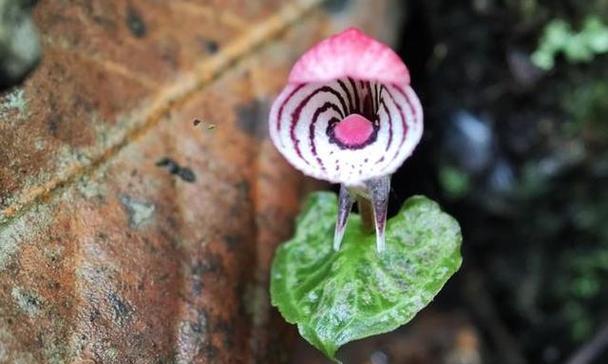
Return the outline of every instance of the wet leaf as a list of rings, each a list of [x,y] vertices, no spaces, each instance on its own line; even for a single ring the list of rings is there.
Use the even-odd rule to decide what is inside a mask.
[[[408,322],[433,299],[452,275],[459,269],[462,260],[460,254],[461,234],[459,225],[452,217],[441,211],[436,203],[423,196],[414,196],[406,201],[398,214],[389,220],[386,233],[387,250],[381,254],[376,253],[374,235],[362,232],[360,216],[351,215],[341,250],[337,253],[332,250],[333,229],[337,211],[337,201],[335,195],[328,193],[316,193],[310,197],[307,206],[298,218],[296,233],[293,239],[282,245],[276,253],[271,272],[271,290],[272,302],[288,322],[297,324],[300,334],[314,346],[334,360],[336,351],[343,345],[354,340],[391,331]]]

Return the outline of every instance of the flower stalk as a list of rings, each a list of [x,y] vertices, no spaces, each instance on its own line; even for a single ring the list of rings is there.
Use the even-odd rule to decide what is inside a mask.
[[[371,201],[363,197],[359,196],[357,199],[357,204],[359,212],[362,222],[362,230],[367,233],[373,232],[375,228],[374,219],[374,213]]]

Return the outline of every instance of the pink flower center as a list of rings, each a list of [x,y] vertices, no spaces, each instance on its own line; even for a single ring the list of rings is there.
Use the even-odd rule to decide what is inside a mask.
[[[341,143],[347,146],[354,146],[364,144],[369,138],[373,132],[373,125],[368,119],[358,114],[351,114],[338,123],[335,127],[334,132],[335,138]]]

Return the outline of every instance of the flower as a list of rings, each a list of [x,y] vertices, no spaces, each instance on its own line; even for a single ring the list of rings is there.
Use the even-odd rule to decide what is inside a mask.
[[[390,184],[390,175],[409,157],[420,140],[423,129],[423,113],[418,97],[410,86],[410,77],[406,66],[392,49],[355,28],[351,28],[320,42],[304,54],[292,68],[288,83],[272,105],[269,120],[270,136],[276,147],[292,165],[307,175],[341,185],[339,214],[333,246],[338,250],[350,210],[355,197],[370,201],[374,212],[378,251],[384,250],[384,229]]]

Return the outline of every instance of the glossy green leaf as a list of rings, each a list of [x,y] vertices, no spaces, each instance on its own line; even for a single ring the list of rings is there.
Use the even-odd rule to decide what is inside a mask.
[[[273,262],[271,276],[271,294],[272,302],[288,322],[297,324],[300,334],[314,346],[333,360],[339,347],[348,342],[393,330],[409,321],[434,298],[446,282],[461,266],[460,248],[461,236],[459,225],[452,217],[441,211],[436,203],[422,196],[415,196],[406,201],[397,215],[388,221],[386,234],[387,250],[380,255],[376,251],[374,234],[362,233],[360,216],[351,214],[341,249],[335,253],[332,248],[333,231],[337,212],[337,198],[333,193],[313,193],[298,219],[295,237],[278,248]]]

